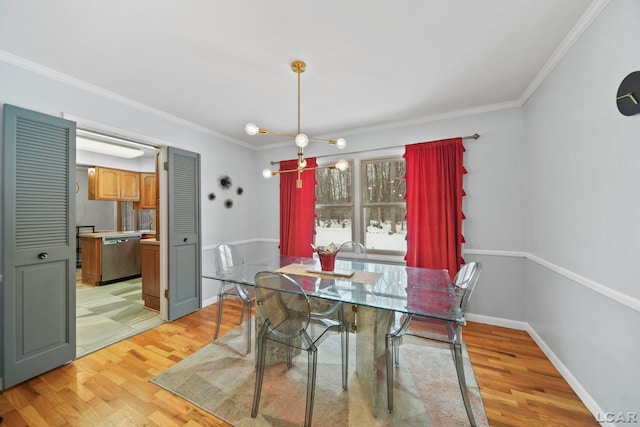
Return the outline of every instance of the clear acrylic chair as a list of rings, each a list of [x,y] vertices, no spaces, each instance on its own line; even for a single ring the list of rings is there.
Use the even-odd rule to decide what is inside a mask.
[[[246,316],[246,332],[245,336],[246,348],[246,354],[250,353],[251,349],[251,311],[253,302],[255,298],[255,293],[252,287],[240,285],[235,283],[227,282],[222,281],[220,287],[218,295],[218,315],[215,333],[213,340],[218,339],[222,317],[225,296],[239,298],[242,303],[242,309],[239,323],[241,325]],[[216,269],[218,275],[222,275],[226,271],[236,266],[243,264],[244,260],[240,252],[235,246],[227,244],[219,244],[214,249],[214,253]]]
[[[392,414],[394,405],[393,399],[394,367],[399,367],[399,344],[401,344],[403,335],[410,335],[436,341],[448,343],[450,347],[466,412],[472,426],[476,425],[471,408],[464,371],[462,353],[462,334],[461,324],[448,322],[443,320],[403,314],[399,317],[397,312],[392,318],[392,324],[386,336],[385,345],[387,380],[388,411]],[[474,289],[482,268],[481,262],[472,262],[462,266],[456,275],[453,282],[459,305],[464,316],[469,299]]]
[[[259,333],[256,344],[257,356],[255,391],[251,416],[256,418],[260,401],[265,365],[267,340],[286,345],[286,360],[288,369],[292,366],[292,352],[293,348],[308,351],[308,366],[305,422],[305,426],[311,426],[315,390],[317,359],[317,347],[331,329],[341,332],[342,372],[342,388],[347,390],[348,346],[348,336],[341,307],[337,307],[338,320],[327,317],[312,314],[309,301],[302,288],[295,280],[283,274],[264,271],[255,275],[256,308],[264,323]]]
[[[344,257],[348,258],[353,256],[366,258],[367,254],[366,248],[362,243],[355,241],[348,241],[341,244],[339,248],[338,252],[336,256],[338,258]]]

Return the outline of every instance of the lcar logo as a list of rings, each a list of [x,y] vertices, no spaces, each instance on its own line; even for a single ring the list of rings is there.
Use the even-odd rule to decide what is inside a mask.
[[[600,423],[630,423],[638,424],[638,412],[620,412],[616,413],[610,412],[606,412],[604,413],[596,413],[596,420]]]

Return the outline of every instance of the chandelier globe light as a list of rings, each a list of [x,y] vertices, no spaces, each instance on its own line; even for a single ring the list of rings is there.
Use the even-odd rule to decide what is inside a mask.
[[[346,148],[346,141],[344,138],[330,139],[326,139],[315,137],[310,137],[301,132],[300,109],[300,75],[306,70],[306,64],[302,61],[293,61],[291,64],[291,70],[297,74],[298,87],[297,85],[297,104],[298,108],[297,113],[297,134],[292,134],[274,131],[259,127],[253,123],[248,123],[245,127],[245,131],[250,135],[262,134],[265,135],[270,134],[295,138],[293,139],[297,148],[297,168],[289,170],[279,170],[275,171],[268,169],[263,170],[263,177],[268,178],[281,173],[297,172],[298,176],[296,183],[297,189],[302,187],[301,173],[306,170],[312,170],[322,168],[329,168],[344,171],[349,167],[349,163],[343,158],[336,163],[312,168],[307,168],[307,162],[304,156],[303,150],[308,144],[310,140],[324,142],[335,146],[339,149]]]

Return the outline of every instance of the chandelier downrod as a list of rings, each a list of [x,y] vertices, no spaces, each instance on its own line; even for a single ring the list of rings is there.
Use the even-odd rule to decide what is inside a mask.
[[[292,69],[297,75],[297,135],[302,135],[301,134],[301,73],[305,71],[307,65],[302,61],[294,61],[292,64]],[[303,144],[297,144],[298,146],[297,152],[298,162],[298,168],[303,168],[306,166],[306,162],[303,156]],[[297,178],[300,180],[300,171]],[[298,137],[300,137],[296,136],[296,141]],[[301,180],[300,185],[301,187]]]
[[[297,124],[297,133],[300,134],[301,132],[301,75],[306,69],[306,64],[302,61],[294,61],[291,65],[292,70],[297,74],[297,119],[298,117]]]
[[[343,138],[331,139],[325,139],[314,137],[309,137],[301,132],[301,79],[300,75],[306,70],[306,65],[303,61],[298,60],[291,62],[291,70],[297,74],[297,134],[295,135],[274,131],[259,127],[252,123],[248,123],[245,128],[246,132],[250,135],[261,134],[271,134],[290,137],[293,137],[297,147],[297,168],[285,171],[273,171],[266,169],[263,173],[265,178],[281,173],[292,172],[298,172],[298,178],[295,186],[299,188],[302,186],[301,173],[306,170],[313,170],[318,168],[306,168],[307,163],[304,157],[303,150],[310,140],[325,142],[337,146],[338,149],[342,149],[346,146],[346,142]],[[335,164],[328,167],[342,171],[348,168],[348,162],[341,160]]]

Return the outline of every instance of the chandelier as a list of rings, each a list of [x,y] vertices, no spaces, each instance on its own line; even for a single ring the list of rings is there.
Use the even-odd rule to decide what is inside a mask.
[[[301,132],[300,109],[300,75],[306,70],[306,64],[302,61],[293,61],[291,64],[292,71],[296,73],[298,82],[297,91],[297,134],[292,134],[274,131],[258,127],[253,123],[248,123],[245,127],[246,132],[250,135],[262,134],[264,135],[269,134],[289,137],[293,138],[297,147],[297,168],[288,170],[275,170],[265,169],[262,175],[266,178],[282,173],[296,172],[298,175],[296,183],[296,188],[302,188],[301,173],[306,170],[312,170],[322,168],[329,168],[344,171],[349,167],[349,163],[345,159],[340,159],[337,163],[310,168],[307,168],[307,162],[304,157],[303,149],[307,146],[309,141],[316,141],[325,142],[335,146],[339,149],[343,149],[346,145],[345,138],[330,139],[326,139],[314,137],[309,137],[305,134]]]

